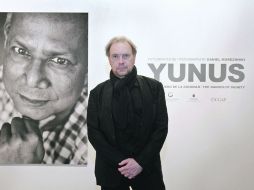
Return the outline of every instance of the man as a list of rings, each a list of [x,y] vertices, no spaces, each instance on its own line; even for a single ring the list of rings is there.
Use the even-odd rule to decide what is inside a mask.
[[[88,127],[88,137],[96,152],[95,173],[98,185],[102,186],[102,190],[128,190],[130,185],[135,190],[161,190],[165,189],[162,174],[160,156],[160,151],[167,135],[168,127],[168,118],[163,87],[161,83],[153,79],[137,75],[137,71],[135,65],[136,52],[136,47],[130,40],[125,37],[116,37],[111,39],[106,48],[106,52],[111,68],[110,79],[100,84],[90,92],[87,117]]]
[[[4,37],[3,74],[0,86],[0,119],[1,123],[0,140],[0,163],[5,164],[35,163],[58,164],[86,164],[87,149],[86,122],[87,68],[87,46],[88,42],[87,35],[87,14],[51,13],[8,13],[6,19],[4,27]]]

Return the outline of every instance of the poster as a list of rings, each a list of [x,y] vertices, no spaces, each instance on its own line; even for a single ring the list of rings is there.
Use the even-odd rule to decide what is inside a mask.
[[[0,93],[0,125],[1,127],[0,164],[60,164],[83,165],[87,165],[87,134],[86,125],[87,93],[88,47],[88,13],[23,13],[12,12],[12,13],[0,13],[1,27],[1,76],[0,80],[1,84]]]
[[[167,100],[169,119],[169,131],[168,136],[161,152],[163,171],[166,188],[170,190],[209,190],[220,189],[224,190],[253,189],[254,162],[253,146],[254,142],[253,138],[254,130],[252,121],[254,108],[253,101],[253,63],[254,5],[252,1],[242,0],[217,0],[213,1],[185,0],[118,1],[84,0],[71,1],[67,0],[36,1],[27,0],[21,1],[12,0],[1,2],[1,12],[57,12],[89,12],[89,31],[88,60],[89,66],[88,91],[109,77],[110,66],[105,55],[105,45],[113,36],[125,35],[134,41],[138,49],[136,64],[139,74],[155,78],[156,69],[168,95]],[[94,177],[94,169],[95,151],[89,144],[88,149],[88,162],[87,167],[29,166],[0,166],[0,188],[7,190],[24,190],[44,189],[53,190],[57,188],[63,190],[73,188],[80,190],[84,189],[99,190]],[[168,68],[174,68],[173,72],[168,76]],[[180,76],[186,76],[181,80]],[[155,65],[153,70],[151,64]]]

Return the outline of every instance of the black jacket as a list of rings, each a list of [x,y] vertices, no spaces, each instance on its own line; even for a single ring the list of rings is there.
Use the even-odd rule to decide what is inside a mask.
[[[112,94],[113,88],[110,79],[96,86],[90,93],[87,114],[88,136],[89,140],[95,149],[96,153],[95,173],[98,185],[109,186],[115,186],[119,184],[122,176],[118,170],[118,163],[127,158],[119,151],[116,141],[115,132],[111,109]],[[140,88],[143,101],[143,116],[141,124],[142,126],[142,135],[139,140],[142,148],[134,158],[143,168],[143,172],[161,172],[160,151],[167,135],[168,127],[168,118],[164,91],[161,83],[153,79],[142,76],[137,76],[137,78]]]

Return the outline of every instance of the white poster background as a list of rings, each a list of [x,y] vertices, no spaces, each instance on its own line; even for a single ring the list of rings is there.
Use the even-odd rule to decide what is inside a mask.
[[[247,0],[215,0],[211,1],[187,0],[139,0],[117,1],[81,0],[71,1],[64,0],[16,1],[12,0],[6,1],[1,0],[1,11],[36,11],[53,12],[57,11],[64,12],[89,12],[89,89],[94,88],[99,83],[108,79],[110,68],[106,58],[104,48],[109,39],[117,35],[125,35],[134,41],[138,48],[136,64],[139,74],[153,77],[153,73],[148,65],[150,58],[244,58],[244,80],[239,84],[245,87],[241,89],[210,89],[199,88],[169,89],[165,88],[165,92],[169,91],[173,93],[175,101],[167,97],[167,102],[169,118],[169,133],[161,153],[165,184],[168,190],[252,190],[254,186],[254,154],[253,150],[254,140],[253,116],[254,104],[252,99],[254,92],[254,78],[252,74],[254,57],[254,2]],[[0,166],[0,189],[9,190],[51,190],[60,189],[91,190],[100,189],[95,185],[94,168],[95,152],[90,145],[88,167],[52,166]],[[167,78],[167,65],[161,73],[161,81],[165,85],[170,85],[171,81]],[[219,84],[233,86],[235,85],[227,79]],[[195,83],[201,85],[215,85],[208,78],[205,83]],[[189,84],[188,80],[176,85]],[[224,101],[213,101],[212,97]],[[217,75],[221,71],[216,69]],[[232,62],[227,62],[228,66]],[[231,74],[227,71],[227,76]]]

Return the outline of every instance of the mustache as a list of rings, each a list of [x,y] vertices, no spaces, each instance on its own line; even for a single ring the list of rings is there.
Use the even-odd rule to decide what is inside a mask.
[[[117,69],[129,68],[128,67],[128,66],[118,66]]]
[[[46,89],[32,88],[25,86],[18,86],[17,88],[17,92],[21,95],[26,97],[30,99],[44,101],[55,100],[57,99],[57,95],[50,90]]]

